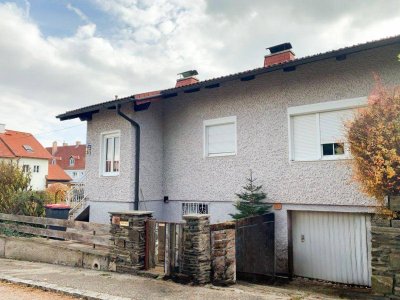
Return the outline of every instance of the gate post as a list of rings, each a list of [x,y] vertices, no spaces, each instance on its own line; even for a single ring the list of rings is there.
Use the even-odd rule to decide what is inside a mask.
[[[145,224],[146,220],[152,217],[152,211],[126,211],[124,212],[110,212],[111,218],[111,239],[113,242],[113,246],[110,252],[110,269],[117,272],[136,273],[136,271],[144,269],[145,263],[145,246],[146,248]]]
[[[211,264],[210,235],[210,230],[209,215],[199,214],[195,214],[191,215],[186,215],[182,218],[187,222],[184,226],[183,260],[183,266],[182,271],[194,284],[204,284],[210,282]]]
[[[236,226],[235,222],[225,222],[211,225],[211,242],[212,264],[212,280],[214,285],[230,285],[236,283],[236,246],[235,242],[236,236]]]

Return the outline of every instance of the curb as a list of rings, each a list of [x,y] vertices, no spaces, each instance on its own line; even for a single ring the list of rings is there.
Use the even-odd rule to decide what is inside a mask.
[[[129,298],[114,296],[108,294],[93,292],[94,291],[81,290],[73,288],[63,287],[58,285],[40,281],[28,280],[5,275],[0,275],[0,281],[36,288],[46,291],[50,291],[83,299],[90,300],[131,300],[134,298]]]

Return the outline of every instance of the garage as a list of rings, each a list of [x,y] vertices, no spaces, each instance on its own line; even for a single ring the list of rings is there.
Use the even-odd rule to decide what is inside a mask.
[[[335,282],[350,284],[369,286],[371,285],[370,252],[370,218],[369,214],[357,213],[321,212],[299,211],[292,211],[292,242],[293,274],[297,276],[319,279]]]

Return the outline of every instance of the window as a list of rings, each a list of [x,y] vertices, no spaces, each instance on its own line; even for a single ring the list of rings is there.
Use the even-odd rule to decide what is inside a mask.
[[[35,173],[39,173],[39,166],[37,165],[35,165],[33,169],[34,174]]]
[[[112,134],[107,134],[103,135],[102,142],[102,164],[101,169],[103,175],[111,176],[119,174],[120,166],[120,133],[114,133]]]
[[[363,106],[366,102],[366,98],[358,98],[356,99],[342,100],[288,108],[289,117],[290,143],[290,159],[297,161],[323,160],[349,158],[349,152],[347,143],[345,137],[344,123],[352,118],[357,108]]]
[[[30,171],[30,169],[29,165],[23,165],[22,168],[23,172],[27,172],[26,173]]]
[[[51,164],[54,165],[56,164],[56,160],[57,159],[53,158]]]
[[[205,157],[232,155],[236,155],[236,143],[237,145],[236,136],[236,116],[217,119],[209,120],[204,121],[204,153]]]
[[[70,157],[69,161],[69,165],[72,166],[74,166],[75,162],[75,161],[74,157]]]
[[[29,145],[23,145],[23,148],[28,152],[33,152],[33,150],[31,146]]]
[[[77,177],[77,172],[73,172],[73,176],[74,178]]]
[[[209,212],[209,208],[208,204],[204,203],[193,202],[190,202],[186,203],[182,203],[182,215],[195,214],[208,214]]]

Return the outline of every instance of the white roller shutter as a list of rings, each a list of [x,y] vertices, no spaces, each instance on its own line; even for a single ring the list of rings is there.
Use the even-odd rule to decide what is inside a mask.
[[[304,115],[296,116],[292,117],[293,135],[293,148],[294,160],[312,160],[319,159],[318,146],[318,135],[316,119],[316,114],[310,114],[308,115]]]
[[[208,126],[207,125],[206,129],[208,148],[208,155],[230,153],[235,153],[236,149],[236,132],[235,123],[227,123],[229,124],[224,124]]]
[[[320,126],[321,144],[341,142],[345,142],[345,128],[344,123],[353,117],[354,113],[354,109],[350,109],[346,110],[341,110],[337,111],[325,112],[320,113]]]

